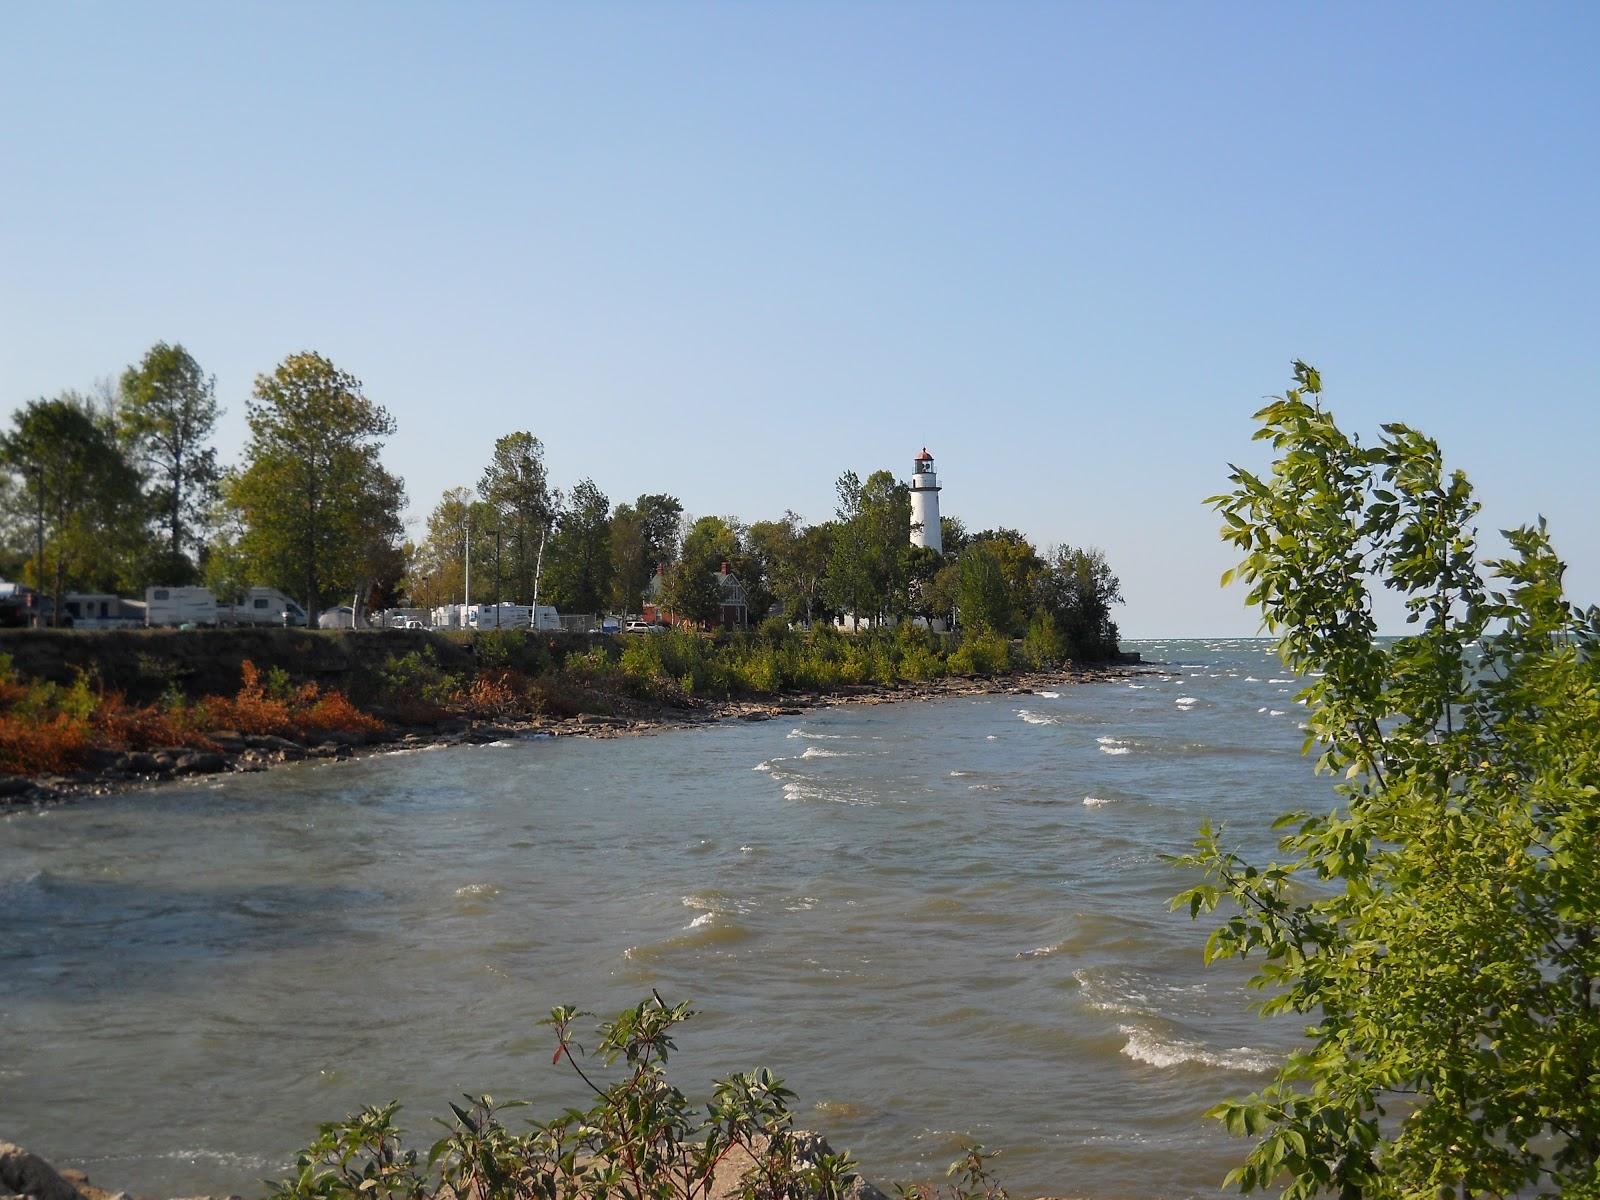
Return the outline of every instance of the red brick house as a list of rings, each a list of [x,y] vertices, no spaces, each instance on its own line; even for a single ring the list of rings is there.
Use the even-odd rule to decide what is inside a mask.
[[[725,630],[748,628],[748,603],[746,591],[736,576],[732,573],[728,562],[724,561],[714,574],[721,597],[720,627]],[[695,624],[661,608],[665,566],[660,565],[644,591],[642,599],[642,614],[645,621],[676,626]]]

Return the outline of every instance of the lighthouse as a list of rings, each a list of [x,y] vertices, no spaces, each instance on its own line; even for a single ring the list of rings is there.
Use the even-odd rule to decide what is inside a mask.
[[[912,545],[928,547],[942,555],[942,539],[938,496],[940,491],[931,455],[925,447],[915,458],[912,478],[910,483],[911,513],[910,541]]]

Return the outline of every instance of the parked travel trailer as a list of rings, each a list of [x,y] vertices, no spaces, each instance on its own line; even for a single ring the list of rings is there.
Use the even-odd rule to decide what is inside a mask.
[[[145,623],[150,626],[217,625],[305,626],[306,620],[304,610],[297,602],[277,589],[253,586],[238,604],[219,604],[210,590],[202,587],[147,588]]]
[[[164,626],[215,626],[218,622],[218,606],[213,592],[203,587],[152,587],[146,589],[146,624],[151,627]]]
[[[139,627],[145,623],[145,605],[139,601],[125,600],[114,594],[67,593],[63,599],[62,625],[85,630]]]
[[[307,622],[303,607],[278,589],[253,586],[238,605],[219,605],[218,617],[219,623],[244,625],[249,624],[279,626],[305,626]]]
[[[478,604],[464,606],[464,611],[458,619],[460,623],[458,627],[478,630],[515,629],[560,632],[562,628],[561,619],[555,607],[544,605],[534,606],[505,603],[500,605]]]

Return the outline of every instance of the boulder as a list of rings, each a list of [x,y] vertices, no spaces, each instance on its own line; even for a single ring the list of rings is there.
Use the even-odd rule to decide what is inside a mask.
[[[213,751],[192,751],[179,756],[174,765],[174,769],[180,774],[202,774],[219,772],[226,769],[227,763],[221,754]]]
[[[33,1200],[84,1200],[80,1192],[41,1158],[12,1143],[0,1142],[0,1191],[29,1197]]]

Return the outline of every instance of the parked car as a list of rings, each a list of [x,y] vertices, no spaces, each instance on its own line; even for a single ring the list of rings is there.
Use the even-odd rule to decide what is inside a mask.
[[[663,631],[663,627],[640,619],[634,619],[626,622],[622,632],[627,633],[659,633]]]

